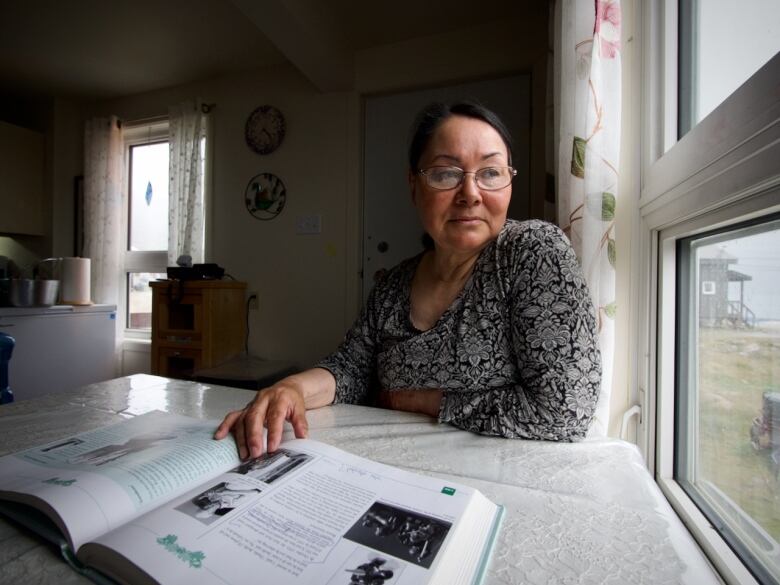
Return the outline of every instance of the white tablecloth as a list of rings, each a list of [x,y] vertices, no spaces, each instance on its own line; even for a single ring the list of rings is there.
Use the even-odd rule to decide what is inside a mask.
[[[435,423],[425,416],[356,406],[339,405],[308,412],[311,437],[373,460],[427,474],[443,476],[476,487],[507,510],[485,583],[542,585],[721,583],[648,473],[635,446],[615,439],[590,440],[574,444],[500,439],[480,436]],[[227,411],[241,407],[255,394],[251,391],[138,375],[92,385],[70,392],[0,407],[0,454],[5,454],[109,424],[154,409],[196,417],[220,419]],[[0,518],[0,583],[89,583],[58,558],[58,553]]]

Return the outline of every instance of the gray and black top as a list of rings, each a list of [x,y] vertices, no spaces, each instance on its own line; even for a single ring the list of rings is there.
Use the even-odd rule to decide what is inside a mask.
[[[517,438],[571,441],[584,437],[596,406],[600,385],[601,367],[593,305],[577,258],[562,230],[551,224],[537,220],[520,222],[508,219],[496,240],[488,245],[481,253],[462,292],[431,329],[419,332],[410,321],[410,286],[422,254],[406,260],[388,272],[373,289],[362,312],[337,351],[316,365],[330,371],[337,381],[335,403],[372,404],[379,389],[437,388],[445,391],[438,420],[478,433]]]

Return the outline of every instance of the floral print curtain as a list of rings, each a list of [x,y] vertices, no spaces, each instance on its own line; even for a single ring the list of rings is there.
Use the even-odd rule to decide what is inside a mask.
[[[609,423],[609,411],[614,354],[614,321],[617,309],[615,302],[615,266],[618,246],[615,235],[615,217],[618,194],[621,109],[621,70],[620,51],[621,11],[620,0],[556,0],[555,65],[557,132],[557,161],[556,166],[558,223],[570,239],[581,262],[597,312],[602,362],[601,394],[589,435],[594,436],[606,435]]]
[[[173,266],[180,255],[189,255],[194,263],[203,263],[204,249],[204,205],[203,182],[204,157],[202,144],[206,131],[206,115],[202,112],[202,102],[196,99],[183,102],[169,108],[169,215],[168,264]]]

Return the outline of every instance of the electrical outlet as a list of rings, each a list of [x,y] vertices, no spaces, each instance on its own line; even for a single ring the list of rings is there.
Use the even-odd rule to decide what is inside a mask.
[[[255,311],[259,310],[259,296],[256,291],[248,292],[248,310],[252,310]]]

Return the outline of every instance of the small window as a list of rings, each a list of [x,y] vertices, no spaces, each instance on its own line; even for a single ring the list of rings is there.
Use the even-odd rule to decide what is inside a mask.
[[[129,191],[129,234],[128,251],[152,251],[167,250],[168,242],[169,145],[167,141],[133,145],[129,149],[130,178]]]
[[[151,330],[152,310],[152,291],[149,285],[151,281],[158,280],[166,278],[166,273],[132,272],[128,273],[127,292],[127,329],[138,330]]]
[[[780,583],[780,366],[780,254],[780,213],[766,218],[679,240],[677,251],[677,285],[678,329],[676,371],[678,406],[676,414],[674,477],[761,583]],[[689,294],[700,289],[703,295]]]
[[[680,32],[679,37],[679,138],[685,134],[710,113],[765,64],[780,50],[780,3],[776,0],[752,0],[745,2],[734,2],[730,0],[680,0],[679,5]]]
[[[124,270],[126,276],[124,306],[126,335],[148,338],[151,328],[152,293],[149,282],[166,277],[168,239],[169,197],[169,149],[167,120],[148,124],[129,126],[124,131],[126,167],[125,191],[126,195],[125,233],[126,243]]]

